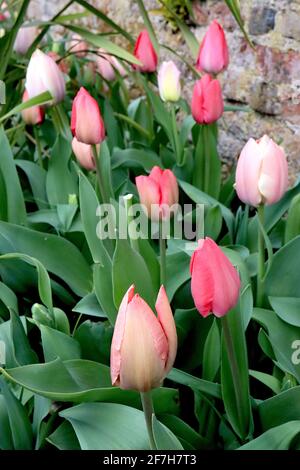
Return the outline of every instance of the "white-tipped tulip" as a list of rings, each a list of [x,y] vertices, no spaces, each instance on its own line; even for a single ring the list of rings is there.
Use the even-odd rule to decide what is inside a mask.
[[[37,49],[32,55],[28,65],[25,86],[30,99],[44,92],[49,91],[53,98],[52,104],[55,104],[63,100],[65,96],[65,82],[63,74],[54,60],[48,55]]]
[[[175,102],[179,100],[181,94],[180,73],[177,67],[173,61],[169,61],[167,62],[163,62],[159,70],[158,75],[158,82],[159,92],[162,100],[165,101]]]

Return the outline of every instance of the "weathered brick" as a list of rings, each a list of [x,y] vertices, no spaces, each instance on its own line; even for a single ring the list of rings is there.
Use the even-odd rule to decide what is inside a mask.
[[[265,34],[274,29],[275,23],[276,10],[272,8],[264,7],[254,7],[252,10],[250,19],[249,24],[249,30],[250,34],[254,35],[258,35]]]
[[[283,35],[285,37],[294,39],[298,41],[300,41],[300,12],[292,11],[288,11],[283,14],[281,26],[281,31]]]

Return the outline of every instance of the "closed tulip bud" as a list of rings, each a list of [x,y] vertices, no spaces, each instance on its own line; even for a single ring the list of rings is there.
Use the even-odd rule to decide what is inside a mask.
[[[219,82],[217,79],[213,79],[208,75],[204,75],[201,79],[196,82],[194,87],[191,105],[192,114],[196,122],[200,124],[209,124],[218,120],[222,115],[224,110],[224,106],[221,87]]]
[[[115,80],[116,76],[116,70],[122,77],[126,75],[126,71],[122,65],[117,58],[105,52],[104,50],[100,49],[97,58],[97,68],[99,73],[105,80],[110,81]]]
[[[227,44],[225,36],[223,29],[219,23],[215,19],[210,25],[207,31],[201,44],[196,65],[199,70],[208,73],[215,74],[219,73],[227,68],[229,61],[229,57]]]
[[[2,2],[1,7],[0,18],[0,22],[5,21],[11,17],[10,13],[7,8],[7,4],[6,2]]]
[[[77,160],[82,167],[88,170],[95,170],[96,168],[95,160],[94,159],[93,150],[91,145],[80,142],[74,137],[72,141],[72,149],[75,155]],[[101,146],[97,146],[97,150],[99,154],[99,147]]]
[[[205,317],[212,313],[217,317],[222,317],[231,309],[235,306],[239,298],[240,284],[239,276],[237,271],[223,252],[212,239],[207,237],[198,241],[198,247],[192,255],[190,266],[191,276],[191,290],[195,305],[200,314]]]
[[[171,217],[171,213],[176,211],[176,205],[178,204],[179,196],[179,190],[177,180],[174,174],[170,169],[164,170],[155,165],[148,176],[140,176],[136,177],[136,183],[141,203],[148,217],[155,221],[163,220],[167,220]]]
[[[75,54],[76,56],[80,58],[85,56],[87,52],[88,46],[86,42],[82,40],[81,36],[76,34],[74,35],[73,35],[70,42],[69,43],[69,50],[70,52]]]
[[[141,66],[133,64],[133,68],[142,72],[155,72],[157,67],[158,60],[157,55],[153,46],[149,35],[147,30],[143,30],[139,35],[136,42],[134,50],[134,55],[142,64]]]
[[[55,104],[63,100],[65,96],[65,83],[63,74],[54,60],[48,55],[37,49],[32,55],[28,65],[25,86],[30,98],[32,98],[44,92],[49,91],[53,98],[52,104]]]
[[[158,75],[158,84],[160,96],[163,101],[168,101],[175,102],[179,100],[181,94],[180,73],[176,65],[171,61],[163,62],[159,70]]]
[[[158,315],[156,316],[148,305],[139,295],[134,293],[134,286],[130,286],[121,303],[116,321],[111,348],[111,374],[112,384],[124,389],[136,390],[140,392],[146,392],[154,388],[159,387],[172,367],[175,360],[177,349],[177,337],[174,319],[164,287],[160,288],[155,307]]]
[[[71,119],[71,130],[73,134],[79,142],[92,145],[101,143],[105,138],[105,129],[104,124],[97,101],[89,94],[85,88],[81,87],[73,101]]]
[[[43,122],[44,118],[44,111],[42,107],[40,106],[32,106],[32,107],[25,109],[21,112],[24,122],[28,125],[33,125],[40,124]],[[28,91],[27,93],[26,89],[23,95],[22,102],[26,102],[29,98],[28,95]]]
[[[21,55],[25,55],[27,51],[33,42],[36,37],[38,33],[38,31],[36,27],[32,26],[33,27],[23,27],[19,29],[14,43],[14,47],[13,48],[16,53]]]
[[[286,156],[283,148],[279,146],[270,138],[266,134],[262,138],[256,141],[251,138],[244,147],[239,158],[236,171],[236,181],[235,186],[239,199],[245,203],[256,207],[261,204],[271,205],[280,200],[286,191],[288,186],[288,168]]]

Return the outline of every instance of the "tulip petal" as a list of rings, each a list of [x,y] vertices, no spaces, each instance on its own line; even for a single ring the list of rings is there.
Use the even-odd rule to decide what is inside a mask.
[[[112,385],[118,385],[119,381],[121,361],[121,348],[124,335],[126,320],[126,313],[129,302],[131,301],[134,295],[134,290],[135,288],[133,284],[128,290],[124,296],[120,305],[115,325],[113,337],[111,347],[111,355],[110,366]]]
[[[136,294],[128,305],[126,313],[126,321],[121,350],[120,384],[121,388],[142,391],[146,391],[159,386],[165,376],[165,368],[168,357],[168,343],[164,332],[157,318],[144,300],[140,296]]]
[[[258,183],[259,190],[263,197],[264,202],[269,205],[279,201],[287,189],[288,185],[288,169],[287,160],[283,149],[276,144],[273,140],[270,139],[264,153],[260,176]]]
[[[160,189],[158,184],[153,178],[145,176],[138,176],[135,181],[140,198],[140,202],[144,207],[146,213],[149,218],[151,215],[151,208],[153,217],[159,219],[159,213],[160,193]]]
[[[206,243],[200,241],[199,248],[195,251],[191,260],[191,264],[190,266],[192,274],[191,281],[191,290],[195,305],[197,309],[204,318],[212,312],[212,305],[214,293],[214,282],[211,263],[210,261]]]
[[[158,319],[163,329],[165,334],[168,341],[168,346],[169,350],[165,373],[167,374],[173,366],[176,357],[177,349],[177,335],[175,323],[173,315],[166,292],[164,286],[161,286],[157,298],[155,306],[158,315]]]
[[[240,288],[240,279],[237,271],[226,256],[213,240],[207,237],[205,240],[207,251],[207,257],[209,260],[213,274],[214,291],[212,309],[213,313],[218,317],[224,316],[229,310],[235,306],[238,300]]]
[[[170,209],[173,205],[178,204],[179,198],[179,190],[177,180],[174,174],[171,170],[167,169],[163,173],[160,180],[160,192],[161,194],[160,199],[160,203],[162,207],[162,214],[163,218],[170,218]],[[176,208],[174,208],[175,213]]]

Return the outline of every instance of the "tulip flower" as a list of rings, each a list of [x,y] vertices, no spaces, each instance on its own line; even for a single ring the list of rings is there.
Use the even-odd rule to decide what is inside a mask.
[[[227,68],[229,61],[229,57],[227,44],[225,36],[223,29],[215,19],[210,25],[207,31],[201,44],[197,60],[196,67],[201,71],[212,74],[216,74],[221,72]]]
[[[124,389],[128,389],[146,392],[160,386],[162,382],[172,367],[175,360],[177,349],[177,337],[175,323],[165,290],[162,285],[158,294],[155,307],[158,315],[156,316],[148,305],[139,295],[134,293],[134,286],[132,285],[125,294],[120,306],[115,326],[111,349],[111,376],[112,384]]]
[[[87,144],[94,145],[101,143],[105,138],[105,129],[104,124],[97,101],[89,94],[85,88],[81,87],[73,102],[71,118],[71,130],[73,134],[79,142]]]
[[[172,60],[167,62],[163,62],[159,70],[158,75],[158,84],[160,96],[163,101],[168,101],[175,102],[179,100],[181,93],[180,72]]]
[[[115,80],[116,76],[116,71],[122,76],[126,75],[126,71],[117,58],[105,52],[104,50],[100,49],[97,58],[97,68],[99,73],[105,80],[110,81]]]
[[[134,55],[142,64],[141,66],[133,64],[133,68],[142,72],[155,72],[157,67],[158,59],[157,55],[151,41],[149,34],[147,30],[143,30],[139,35],[136,42],[134,50]]]
[[[239,297],[240,285],[240,279],[237,271],[223,252],[212,239],[207,237],[198,241],[198,247],[192,255],[190,266],[191,278],[191,289],[196,308],[203,317],[205,317],[212,313],[217,317],[223,317],[232,308],[236,305]]]
[[[7,4],[6,2],[2,2],[1,6],[2,12],[0,12],[0,22],[5,21],[11,17],[10,13],[7,9]]]
[[[33,27],[23,27],[19,29],[14,43],[14,47],[13,48],[16,53],[21,55],[25,55],[27,51],[33,42],[37,35],[38,31],[36,27],[32,26]]]
[[[196,122],[200,124],[209,124],[218,120],[222,115],[224,110],[224,106],[221,87],[219,82],[217,79],[213,79],[208,75],[204,75],[201,79],[196,82],[194,87],[191,105],[192,114]]]
[[[80,165],[84,168],[88,170],[95,170],[96,166],[92,147],[93,146],[80,142],[74,137],[72,141],[72,149]],[[99,152],[99,148],[97,148],[98,154]]]
[[[270,205],[275,203],[280,200],[286,191],[288,186],[288,168],[286,156],[284,150],[265,134],[262,138],[256,141],[252,137],[244,147],[239,158],[236,171],[236,179],[235,188],[241,201],[252,206],[256,207],[261,204]]]
[[[46,54],[39,50],[36,50],[32,55],[28,65],[26,79],[25,87],[28,92],[28,96],[32,98],[44,92],[49,91],[53,98],[53,105],[63,100],[65,96],[65,83],[63,74],[54,60]]]
[[[21,112],[24,122],[28,125],[34,125],[42,123],[44,119],[44,111],[42,107],[40,106],[32,106],[32,107],[25,109]],[[22,102],[26,102],[29,98],[27,90],[24,91]]]
[[[84,57],[88,48],[88,46],[86,42],[82,40],[81,36],[77,34],[76,34],[74,35],[73,35],[70,42],[69,43],[69,48],[70,52],[74,53],[77,57]]]
[[[148,176],[140,176],[136,177],[136,183],[141,203],[147,215],[156,221],[162,220],[166,220],[170,218],[172,206],[178,204],[179,196],[179,192],[177,180],[173,172],[170,169],[164,170],[155,165]]]

